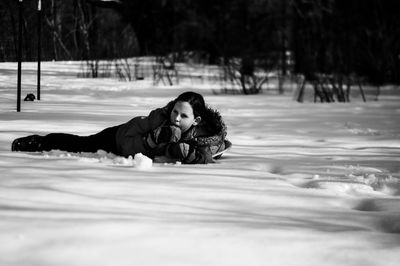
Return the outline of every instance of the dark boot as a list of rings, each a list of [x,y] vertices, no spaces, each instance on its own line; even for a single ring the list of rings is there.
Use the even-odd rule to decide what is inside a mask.
[[[15,139],[12,144],[11,150],[14,151],[26,151],[30,152],[37,151],[42,151],[42,141],[43,137],[38,135],[31,135],[26,137]]]

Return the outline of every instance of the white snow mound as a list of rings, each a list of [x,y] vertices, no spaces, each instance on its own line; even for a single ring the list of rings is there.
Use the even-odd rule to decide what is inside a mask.
[[[151,159],[141,153],[137,153],[139,154],[135,154],[134,159],[134,166],[139,169],[142,170],[146,170],[152,168],[153,162]]]

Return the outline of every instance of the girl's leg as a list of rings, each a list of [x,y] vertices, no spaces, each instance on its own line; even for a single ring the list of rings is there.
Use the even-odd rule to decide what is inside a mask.
[[[97,152],[99,149],[115,153],[116,151],[116,139],[115,137],[118,126],[107,128],[100,132],[96,134],[88,136],[80,136],[71,134],[59,133],[52,133],[45,136],[42,141],[42,149],[46,151],[54,149],[62,150],[72,152]]]
[[[80,136],[71,134],[59,133],[53,133],[43,136],[33,135],[15,140],[12,145],[12,150],[17,151],[47,151],[55,149],[71,152],[95,152],[100,149],[108,152],[117,153],[116,144],[116,139],[115,137],[118,126],[107,128],[96,134],[88,136]]]

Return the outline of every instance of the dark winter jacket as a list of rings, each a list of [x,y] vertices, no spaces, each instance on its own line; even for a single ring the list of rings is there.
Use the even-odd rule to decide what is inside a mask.
[[[120,154],[126,157],[133,156],[137,153],[141,153],[151,158],[158,156],[172,156],[164,149],[151,149],[147,144],[146,139],[149,133],[162,125],[169,124],[170,118],[170,114],[174,106],[174,102],[170,102],[167,106],[153,110],[148,116],[140,116],[132,119],[119,127],[116,136],[117,149]],[[217,111],[207,107],[206,113],[199,124],[190,128],[181,137],[180,142],[187,143],[190,147],[188,156],[181,163],[196,164],[204,164],[213,162],[212,156],[224,148],[224,141],[227,134],[227,128],[220,115]]]

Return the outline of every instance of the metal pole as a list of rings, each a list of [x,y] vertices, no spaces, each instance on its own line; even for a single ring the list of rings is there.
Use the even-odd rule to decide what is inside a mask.
[[[41,72],[41,18],[42,14],[41,9],[41,0],[38,0],[38,34],[38,43],[37,58],[38,62],[37,69],[37,100],[40,100],[40,90]]]
[[[22,18],[23,4],[23,0],[19,0],[18,7],[19,5],[19,30],[18,49],[18,67],[17,90],[17,112],[20,112],[21,110],[21,72],[22,52]]]

